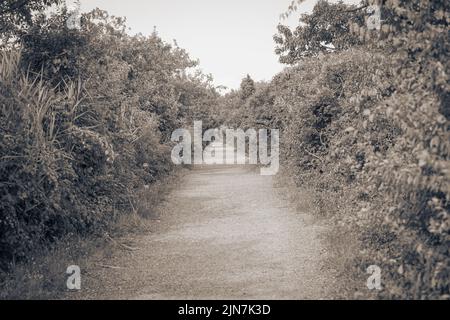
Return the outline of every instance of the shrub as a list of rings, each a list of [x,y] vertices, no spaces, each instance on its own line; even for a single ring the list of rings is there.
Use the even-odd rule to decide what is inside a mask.
[[[12,262],[26,260],[28,253],[73,234],[84,236],[94,232],[101,234],[122,216],[138,208],[140,191],[172,170],[169,139],[172,131],[201,112],[206,113],[217,97],[215,90],[202,74],[187,76],[187,69],[196,65],[182,48],[164,43],[156,33],[148,37],[126,35],[123,19],[112,17],[99,9],[83,16],[83,27],[79,30],[69,30],[65,25],[66,13],[36,16],[36,23],[27,29],[27,36],[17,38],[20,43],[2,50],[0,64],[0,180],[0,269],[7,269]]]
[[[359,21],[352,28],[353,34],[360,37],[360,45],[352,44],[346,49],[341,46],[338,50],[321,50],[300,59],[297,65],[285,69],[261,90],[254,93],[252,99],[263,100],[255,104],[248,100],[236,107],[238,119],[246,119],[247,126],[258,126],[260,113],[267,119],[266,126],[281,128],[283,164],[290,174],[295,176],[298,184],[306,185],[316,192],[318,210],[321,215],[330,219],[339,232],[356,233],[359,239],[359,251],[352,262],[357,274],[365,273],[367,265],[376,264],[382,268],[384,288],[378,295],[384,298],[450,298],[450,270],[449,247],[450,172],[448,99],[449,83],[448,37],[449,5],[444,1],[383,1],[387,21],[380,33],[368,30]],[[267,97],[262,92],[271,92]],[[309,29],[306,24],[301,30]]]

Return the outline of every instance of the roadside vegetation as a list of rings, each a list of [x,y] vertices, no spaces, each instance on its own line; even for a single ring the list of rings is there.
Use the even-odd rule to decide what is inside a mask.
[[[124,20],[97,9],[82,16],[80,28],[70,28],[71,13],[61,4],[49,14],[45,9],[59,1],[4,1],[0,6],[1,47],[0,62],[0,269],[5,272],[12,270],[20,263],[26,263],[41,249],[50,247],[64,239],[82,239],[94,234],[102,236],[118,222],[134,214],[146,216],[153,210],[146,201],[154,185],[173,170],[170,154],[170,136],[172,131],[194,118],[207,114],[209,106],[214,104],[219,95],[211,84],[211,78],[195,70],[198,63],[177,45],[164,42],[155,31],[149,36],[127,34]],[[203,120],[206,127],[209,118],[205,116]]]
[[[155,32],[149,36],[127,34],[124,20],[97,9],[82,16],[80,28],[68,28],[70,15],[63,6],[51,14],[43,14],[46,8],[59,2],[50,0],[3,1],[0,5],[0,269],[7,272],[28,261],[31,253],[58,243],[63,239],[105,234],[126,217],[145,216],[153,209],[142,202],[173,169],[170,159],[170,133],[193,120],[202,120],[204,128],[225,125],[242,128],[281,128],[280,168],[300,186],[311,191],[317,216],[334,225],[330,243],[336,245],[336,259],[340,259],[342,277],[367,279],[366,268],[374,264],[381,268],[383,290],[369,292],[364,285],[345,291],[344,298],[427,299],[450,299],[450,121],[449,74],[450,3],[445,0],[381,0],[381,29],[369,30],[367,7],[372,1],[354,6],[320,0],[311,14],[301,16],[299,26],[293,30],[280,24],[274,40],[280,61],[288,66],[269,82],[254,82],[249,74],[242,81],[241,88],[221,96],[214,87],[210,77],[194,70],[198,63],[177,45],[164,42]],[[299,0],[294,2],[286,14],[295,14]]]
[[[335,227],[330,242],[337,247],[343,238],[352,252],[340,249],[336,254],[342,262],[343,277],[361,277],[360,287],[346,295],[351,298],[375,296],[365,288],[366,269],[370,264],[381,267],[383,290],[376,293],[379,298],[412,299],[450,299],[450,271],[450,161],[449,38],[450,6],[448,1],[410,1],[382,1],[382,24],[380,30],[369,30],[366,23],[367,17],[366,6],[375,2],[354,6],[319,1],[311,15],[303,15],[296,30],[280,25],[274,39],[281,62],[289,65],[269,83],[254,83],[250,76],[243,79],[241,89],[227,95],[222,102],[223,119],[233,119],[229,125],[244,127],[269,127],[281,129],[282,156],[280,167],[293,177],[297,185],[309,189],[315,196],[315,206],[318,215],[329,220]],[[298,0],[294,1],[287,14],[294,14]]]

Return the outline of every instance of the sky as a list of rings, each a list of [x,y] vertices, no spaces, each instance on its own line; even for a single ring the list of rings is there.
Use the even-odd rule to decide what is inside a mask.
[[[276,26],[281,23],[296,27],[300,13],[310,12],[317,0],[307,0],[299,6],[297,13],[291,16],[288,20],[280,21],[280,14],[286,11],[292,0],[112,0],[81,0],[81,12],[87,12],[97,7],[106,10],[112,15],[126,17],[130,34],[141,33],[145,35],[151,34],[155,27],[162,39],[170,43],[175,39],[180,47],[186,49],[192,58],[199,59],[202,71],[207,74],[212,74],[216,86],[223,85],[231,89],[238,88],[242,78],[249,74],[256,81],[269,80],[283,68],[274,52],[275,46],[272,36],[276,33]],[[348,0],[344,2],[359,3],[359,0]]]

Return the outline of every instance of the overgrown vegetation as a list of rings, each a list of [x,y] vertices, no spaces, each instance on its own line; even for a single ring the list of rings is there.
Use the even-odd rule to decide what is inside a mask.
[[[281,129],[282,168],[295,178],[297,185],[307,186],[315,192],[317,211],[335,225],[337,234],[351,234],[358,240],[358,250],[349,262],[352,274],[365,274],[367,265],[379,265],[382,270],[383,290],[378,293],[380,298],[450,299],[450,159],[449,40],[450,4],[447,0],[379,0],[383,18],[381,30],[368,30],[366,7],[374,1],[356,6],[319,1],[311,15],[304,15],[295,31],[280,25],[274,38],[281,61],[289,66],[269,83],[255,82],[247,75],[239,89],[220,98],[206,75],[189,72],[196,64],[182,49],[164,42],[156,34],[131,36],[126,33],[124,21],[97,10],[83,16],[81,29],[67,29],[68,15],[64,8],[50,16],[42,13],[47,6],[60,1],[28,1],[5,1],[0,4],[1,52],[0,69],[0,268],[6,270],[17,260],[26,260],[28,253],[68,235],[84,236],[90,233],[107,230],[112,222],[138,209],[137,194],[171,170],[168,140],[173,129],[192,119],[203,119],[204,128],[224,123],[243,128],[271,127]],[[290,7],[289,14],[294,13],[298,0]]]
[[[200,113],[206,114],[218,95],[207,76],[189,71],[197,65],[182,48],[163,42],[155,32],[150,36],[129,36],[123,19],[109,16],[106,12],[99,10],[83,15],[81,29],[69,29],[66,22],[70,15],[63,6],[51,15],[43,13],[44,8],[55,1],[28,1],[23,7],[8,1],[0,6],[2,27],[0,69],[0,268],[7,271],[16,261],[26,261],[29,253],[67,236],[77,237],[106,231],[118,219],[140,208],[138,195],[150,185],[172,170],[169,141],[171,132]]]
[[[367,266],[374,264],[380,266],[382,273],[383,289],[378,296],[382,298],[450,299],[450,293],[450,163],[449,42],[450,5],[448,1],[398,1],[388,0],[380,2],[383,20],[381,30],[368,30],[365,24],[365,7],[373,2],[357,7],[319,1],[311,15],[302,17],[300,26],[293,32],[283,25],[279,27],[279,34],[275,36],[281,62],[292,64],[268,83],[256,83],[252,94],[248,96],[248,78],[243,80],[243,88],[226,96],[222,102],[227,113],[223,119],[233,119],[230,124],[245,127],[267,126],[282,129],[281,139],[283,156],[281,167],[294,176],[297,184],[311,188],[317,196],[318,212],[336,225],[336,233],[354,234],[359,244],[359,251],[350,263],[350,274],[365,274]],[[366,295],[367,289],[362,285],[360,294]]]

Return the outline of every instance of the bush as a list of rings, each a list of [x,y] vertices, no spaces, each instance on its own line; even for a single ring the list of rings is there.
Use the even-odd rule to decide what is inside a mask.
[[[83,27],[79,30],[70,30],[64,25],[67,18],[65,11],[49,16],[37,16],[35,23],[18,43],[2,50],[0,64],[0,197],[0,269],[6,269],[16,261],[26,260],[28,254],[34,250],[75,234],[83,236],[93,233],[103,234],[120,217],[134,210],[141,199],[136,196],[148,186],[172,170],[169,139],[172,131],[201,112],[208,112],[207,106],[212,105],[218,96],[211,84],[202,74],[187,76],[187,69],[196,66],[183,49],[164,43],[156,33],[148,37],[126,35],[123,19],[112,17],[103,11],[97,10],[83,16]],[[203,109],[197,110],[197,103]]]
[[[427,2],[415,1],[387,1],[382,4],[387,16],[385,25],[380,32],[366,30],[362,25],[352,26],[353,33],[360,37],[361,45],[354,45],[327,53],[319,52],[300,59],[297,65],[287,68],[236,108],[237,119],[246,119],[246,126],[258,126],[261,113],[267,120],[265,126],[282,128],[281,150],[285,169],[295,176],[298,185],[307,185],[315,191],[320,214],[330,219],[339,232],[356,233],[359,238],[359,250],[353,263],[356,273],[364,273],[367,265],[378,264],[383,270],[384,289],[379,296],[385,298],[450,298],[450,292],[450,219],[450,142],[448,108],[449,77],[448,41],[449,4],[444,1]],[[255,105],[251,99],[262,100]]]

